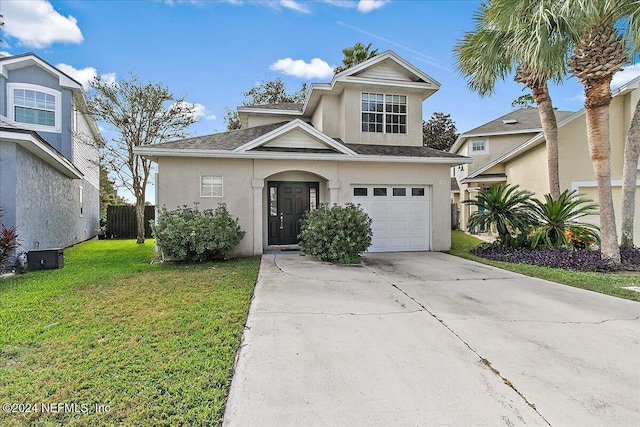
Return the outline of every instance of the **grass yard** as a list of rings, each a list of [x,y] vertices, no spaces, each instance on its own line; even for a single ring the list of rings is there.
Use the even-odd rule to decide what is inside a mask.
[[[6,413],[5,405],[0,413],[0,426],[187,426],[216,425],[220,422],[229,389],[235,357],[240,341],[259,267],[259,258],[238,259],[222,263],[198,265],[172,264],[148,264],[155,257],[153,241],[137,246],[133,240],[94,240],[66,249],[64,269],[30,273],[0,281],[0,404],[27,404],[7,409],[23,411],[29,409],[40,412]]]
[[[461,231],[452,231],[452,246],[449,252],[453,255],[518,273],[584,289],[640,302],[640,293],[625,289],[622,287],[635,286],[640,286],[640,274],[636,272],[606,273],[582,272],[536,266],[525,264],[494,261],[479,257],[469,253],[469,250],[484,242]]]

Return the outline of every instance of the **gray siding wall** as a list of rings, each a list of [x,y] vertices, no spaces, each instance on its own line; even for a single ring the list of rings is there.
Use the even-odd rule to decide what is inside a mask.
[[[0,142],[0,205],[3,209],[2,219],[1,220],[4,225],[8,227],[15,225],[16,221],[16,146],[14,143]]]
[[[65,247],[95,236],[99,223],[99,190],[86,180],[67,178],[35,156],[20,147],[16,147],[16,169],[17,174],[16,189],[17,193],[16,212],[18,231],[21,238],[21,250],[26,250]],[[83,209],[80,215],[80,187],[82,187]]]
[[[71,128],[72,94],[71,90],[60,87],[58,77],[54,76],[37,66],[30,66],[12,70],[8,74],[8,80],[2,84],[5,95],[2,99],[4,104],[7,102],[6,83],[24,83],[36,85],[52,89],[61,92],[61,133],[45,132],[38,131],[38,134],[70,161],[72,161],[72,142]],[[8,116],[5,105],[3,115]]]

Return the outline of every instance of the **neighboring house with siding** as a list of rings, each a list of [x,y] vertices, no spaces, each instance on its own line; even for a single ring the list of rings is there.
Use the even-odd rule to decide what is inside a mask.
[[[261,254],[268,247],[297,244],[301,216],[321,203],[341,205],[348,202],[360,204],[373,220],[373,242],[370,251],[407,251],[446,250],[450,248],[450,170],[452,166],[468,162],[468,158],[424,147],[422,141],[422,103],[440,88],[439,83],[391,51],[387,51],[335,75],[329,83],[313,84],[304,103],[244,106],[238,108],[242,129],[137,148],[135,152],[158,162],[157,203],[171,209],[197,201],[202,208],[214,208],[221,202],[226,203],[231,214],[238,217],[241,226],[247,233],[237,249],[235,255]]]
[[[549,192],[546,146],[537,109],[522,109],[515,111],[461,135],[449,152],[472,157],[473,163],[451,169],[460,187],[459,194],[452,193],[452,199],[459,205],[461,229],[466,229],[469,217],[475,208],[460,201],[476,197],[478,189],[501,183],[515,185],[535,193],[538,198]],[[573,189],[593,200],[598,201],[597,184],[588,146],[585,109],[573,113],[557,110],[560,190]],[[640,77],[632,80],[613,92],[609,113],[610,117],[611,163],[612,188],[619,237],[621,224],[621,187],[624,146],[634,110],[640,98]],[[640,242],[640,221],[636,221],[633,241]],[[599,225],[599,218],[595,216],[585,220]],[[636,216],[640,211],[640,198],[636,197]],[[640,187],[640,174],[637,183]]]
[[[81,84],[34,54],[0,57],[0,205],[3,209],[2,222],[7,226],[17,226],[21,251],[65,247],[93,237],[99,225],[99,145],[102,141],[99,130],[92,118],[84,114],[85,93]]]

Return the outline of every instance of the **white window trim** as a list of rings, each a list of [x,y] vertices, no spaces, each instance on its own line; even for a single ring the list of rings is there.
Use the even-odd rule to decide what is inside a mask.
[[[470,155],[483,154],[488,154],[489,152],[489,143],[488,139],[480,138],[474,138],[476,139],[471,139],[469,142],[469,153]],[[474,150],[473,147],[473,143],[476,141],[484,141],[485,145],[484,150]]]
[[[10,120],[15,121],[15,90],[19,89],[36,91],[48,94],[55,97],[55,127],[21,122],[17,122],[23,127],[30,130],[55,133],[61,133],[62,126],[61,125],[61,92],[47,87],[24,83],[7,83],[7,116]]]
[[[406,95],[395,93],[387,93],[365,92],[360,92],[360,133],[386,134],[393,135],[407,135],[409,132],[409,125],[408,121],[409,115],[408,100],[408,96]],[[382,132],[370,132],[362,130],[362,123],[363,125],[362,114],[365,113],[369,113],[380,114],[376,112],[366,111],[362,111],[362,97],[365,93],[371,95],[383,95],[383,110],[382,114],[383,118],[382,125]],[[405,129],[404,133],[400,132],[396,133],[386,131],[387,121],[387,114],[397,115],[399,116],[404,115],[406,118]],[[386,110],[387,95],[392,97],[395,96],[405,96],[405,101],[406,113],[388,113],[384,110]]]
[[[200,189],[199,188],[201,198],[220,198],[224,197],[224,179],[222,175],[200,175],[199,185]],[[202,180],[204,176],[219,177],[220,177],[221,181],[221,195],[217,196],[218,195],[203,195],[202,190]]]

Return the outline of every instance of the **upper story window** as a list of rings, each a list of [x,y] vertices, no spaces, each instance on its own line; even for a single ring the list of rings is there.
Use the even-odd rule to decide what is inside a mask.
[[[57,132],[61,131],[60,115],[61,103],[61,96],[60,92],[47,88],[30,84],[18,83],[7,83],[8,101],[8,115],[9,119],[25,124],[27,128],[38,131]]]
[[[479,139],[477,140],[473,140],[470,142],[471,146],[471,154],[487,154],[488,152],[488,144],[487,140],[483,139]]]
[[[407,100],[405,95],[395,95],[366,93],[362,93],[361,101],[362,107],[362,132],[390,133],[407,134]]]

